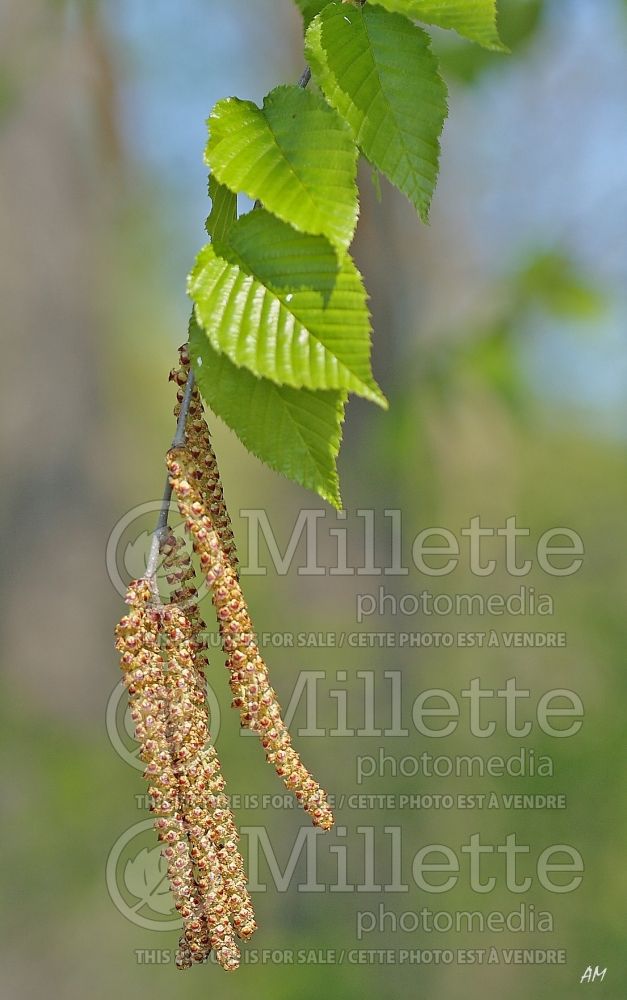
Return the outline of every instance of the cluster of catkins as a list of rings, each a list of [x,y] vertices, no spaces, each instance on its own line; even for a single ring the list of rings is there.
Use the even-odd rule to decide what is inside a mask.
[[[206,960],[212,951],[220,965],[229,971],[237,968],[241,959],[236,939],[248,940],[256,928],[234,817],[229,807],[220,762],[210,740],[205,673],[206,660],[205,625],[199,613],[194,568],[185,542],[169,531],[160,543],[166,580],[171,589],[168,596],[158,594],[153,580],[133,580],[125,597],[130,609],[116,628],[116,641],[145,772],[158,837],[162,843],[170,887],[184,926],[175,960],[181,970]],[[267,759],[308,813],[315,825],[327,830],[334,824],[325,792],[307,770],[293,746],[257,642],[239,580],[234,539],[198,390],[194,388],[186,424],[185,445],[171,450],[167,459],[171,486],[203,574],[209,586],[218,621],[233,695],[232,705],[240,712],[241,725],[258,733]],[[170,374],[179,387],[176,414],[180,409],[190,365],[186,347],[181,349],[181,365]]]

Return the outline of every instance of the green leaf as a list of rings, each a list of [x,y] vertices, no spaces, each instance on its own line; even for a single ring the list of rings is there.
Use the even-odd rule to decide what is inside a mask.
[[[206,152],[206,160],[216,178],[235,192],[242,191],[253,199],[259,199],[268,210],[301,231],[325,236],[343,252],[352,240],[358,216],[358,202],[356,182],[357,150],[350,130],[342,118],[317,95],[296,86],[280,86],[267,95],[261,109],[251,102],[232,98],[217,102],[209,119],[210,136]]]
[[[277,385],[267,379],[257,377],[245,368],[238,368],[223,354],[216,352],[193,319],[189,339],[191,356],[197,381],[203,397],[209,406],[236,434],[248,450],[272,468],[305,487],[316,492],[335,507],[342,508],[336,462],[341,440],[346,394],[343,390],[314,391]]]
[[[443,74],[447,79],[456,78],[466,84],[474,83],[484,72],[494,69],[502,69],[504,64],[501,58],[504,49],[491,50],[466,45],[463,39],[447,33],[434,41]],[[504,42],[505,50],[513,52],[517,57],[522,56],[525,49],[537,35],[541,27],[544,10],[544,0],[500,0],[498,10],[499,33]]]
[[[370,366],[370,322],[366,294],[360,274],[347,254],[339,267],[333,246],[323,237],[300,233],[261,208],[241,217],[230,230],[228,240],[209,244],[201,251],[189,279],[188,291],[195,304],[195,315],[214,349],[227,355],[235,364],[279,384],[316,389],[347,389],[386,407],[388,403],[373,378]]]
[[[306,26],[324,7],[325,7],[329,0],[294,0],[301,11]]]
[[[225,239],[232,225],[237,220],[237,195],[220,183],[212,174],[209,179],[209,195],[212,201],[212,209],[206,223],[207,232],[213,240]]]
[[[523,308],[535,302],[557,317],[568,319],[596,319],[603,313],[604,301],[600,287],[594,285],[570,257],[558,250],[548,250],[531,256],[516,279],[516,293]]]
[[[446,115],[446,87],[439,74],[437,61],[432,52],[428,35],[405,18],[374,6],[359,8],[331,2],[311,23],[306,35],[306,53],[316,81],[329,101],[349,123],[365,156],[411,200],[422,218],[426,219],[438,172],[440,135]]]
[[[408,18],[447,29],[453,29],[459,34],[489,49],[507,51],[499,36],[496,21],[496,0],[371,0],[390,12],[402,14]]]

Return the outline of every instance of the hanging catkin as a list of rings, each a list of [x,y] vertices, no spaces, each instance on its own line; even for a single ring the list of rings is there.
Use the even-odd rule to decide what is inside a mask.
[[[241,962],[236,936],[246,941],[257,929],[243,861],[238,847],[239,835],[226,792],[220,762],[211,741],[206,694],[206,627],[200,613],[194,569],[186,540],[178,539],[169,528],[159,546],[169,594],[159,595],[154,578],[132,581],[125,599],[130,608],[116,628],[116,643],[129,696],[130,710],[149,786],[151,806],[174,901],[183,923],[175,964],[180,970],[205,961],[212,951],[221,967],[234,971]],[[172,449],[167,460],[171,486],[212,596],[230,679],[233,707],[239,709],[241,724],[259,734],[267,759],[319,828],[329,829],[334,823],[326,794],[304,766],[293,746],[257,642],[238,577],[236,546],[198,389],[192,389],[183,448]],[[187,346],[180,350],[181,365],[170,376],[178,386],[175,414],[179,414],[189,371]]]
[[[149,793],[157,834],[164,846],[162,852],[167,864],[167,874],[175,905],[183,920],[183,934],[176,959],[179,968],[188,968],[194,955],[206,957],[210,946],[215,950],[218,961],[226,968],[236,968],[239,963],[239,954],[229,921],[221,919],[218,912],[208,906],[203,894],[202,871],[193,858],[187,827],[181,806],[179,786],[173,749],[169,706],[170,692],[163,668],[163,658],[160,642],[163,625],[163,610],[151,604],[154,596],[146,580],[131,582],[126,599],[131,609],[116,628],[116,646],[121,655],[121,665],[130,700],[130,708],[142,759],[146,765],[144,776],[150,782]],[[213,872],[219,888],[221,879],[218,862],[213,860]]]
[[[218,618],[233,698],[232,705],[239,710],[241,725],[258,733],[268,760],[311,817],[314,824],[328,830],[333,824],[333,817],[326,794],[304,765],[291,744],[291,738],[283,720],[276,693],[270,684],[267,667],[260,653],[245,599],[236,572],[223,548],[219,534],[200,489],[197,464],[189,446],[170,450],[167,460],[171,486],[200,562],[201,569],[210,587]]]
[[[199,866],[206,851],[215,852],[224,886],[226,911],[239,938],[248,939],[256,928],[252,905],[247,889],[244,865],[238,847],[239,836],[225,791],[225,784],[217,754],[210,742],[206,704],[206,685],[204,671],[206,645],[201,637],[205,627],[198,610],[198,596],[193,582],[194,572],[183,542],[170,533],[162,548],[167,581],[176,587],[164,612],[170,715],[173,720],[172,733],[174,768],[178,779],[184,817],[189,829],[193,860]]]
[[[221,479],[211,441],[209,430],[205,420],[203,406],[198,387],[194,385],[186,427],[185,441],[196,464],[195,475],[202,499],[211,516],[224,552],[236,572],[238,559],[230,517],[226,506]],[[185,386],[190,370],[189,347],[185,344],[179,350],[180,366],[170,372],[170,379],[178,385],[177,402],[174,412],[178,419]]]
[[[130,609],[115,631],[142,759],[146,764],[145,777],[150,783],[150,799],[175,904],[183,920],[183,930],[176,958],[177,968],[189,968],[192,963],[204,961],[213,949],[219,964],[229,971],[239,967],[240,956],[233,931],[246,938],[256,929],[246,886],[243,864],[237,848],[237,834],[224,793],[225,786],[216,752],[207,742],[208,734],[203,682],[199,676],[199,657],[203,650],[195,635],[198,625],[176,605],[153,605],[154,595],[147,581],[133,581],[126,596]]]

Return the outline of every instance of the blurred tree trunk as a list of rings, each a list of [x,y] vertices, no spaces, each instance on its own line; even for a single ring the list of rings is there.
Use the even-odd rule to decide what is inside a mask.
[[[0,59],[4,67],[4,92],[9,95],[0,124],[0,222],[4,251],[0,279],[3,336],[2,393],[3,490],[1,504],[6,551],[0,580],[2,649],[9,679],[33,705],[70,715],[78,703],[87,720],[100,713],[103,690],[111,687],[109,648],[114,596],[103,571],[104,539],[112,519],[106,472],[111,460],[103,434],[101,370],[103,261],[100,254],[117,187],[121,182],[121,148],[116,125],[114,75],[96,6],[69,8],[40,0],[9,0],[1,14]]]

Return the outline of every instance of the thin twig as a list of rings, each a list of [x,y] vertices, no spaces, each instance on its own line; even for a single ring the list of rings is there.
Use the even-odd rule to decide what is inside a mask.
[[[150,583],[152,590],[156,591],[155,577],[157,569],[160,548],[168,522],[172,490],[168,477],[167,476],[161,505],[156,526],[152,536],[150,549],[144,578]],[[193,372],[190,368],[185,388],[177,423],[176,431],[171,447],[173,448],[182,446],[185,441],[185,428],[191,402],[195,381]],[[303,89],[307,88],[312,76],[310,67],[306,65],[298,81],[298,86]],[[257,200],[254,207],[261,207],[261,202]]]
[[[157,522],[152,538],[145,575],[145,579],[150,583],[151,587],[155,589],[154,580],[156,572],[161,542],[168,524],[168,520],[172,490],[168,477],[166,477],[164,492]],[[190,369],[186,383],[177,423],[176,430],[171,446],[173,448],[182,446],[185,441],[185,429],[195,383],[194,372]]]
[[[304,70],[298,82],[298,86],[302,88],[306,88],[311,79],[312,74],[309,66],[307,65]]]

